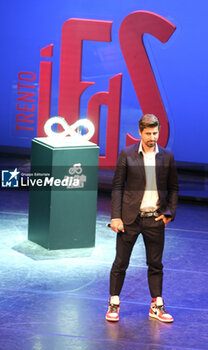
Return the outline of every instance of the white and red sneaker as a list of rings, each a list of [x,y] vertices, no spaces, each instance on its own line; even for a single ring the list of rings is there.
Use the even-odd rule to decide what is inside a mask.
[[[110,321],[115,322],[119,321],[119,314],[120,306],[119,297],[115,296],[117,297],[111,297],[109,300],[109,305],[108,310],[105,317],[107,321]]]
[[[156,297],[158,298],[153,298],[150,309],[149,314],[150,317],[155,318],[162,322],[170,323],[174,321],[173,317],[165,310],[164,303],[163,299],[160,297]]]

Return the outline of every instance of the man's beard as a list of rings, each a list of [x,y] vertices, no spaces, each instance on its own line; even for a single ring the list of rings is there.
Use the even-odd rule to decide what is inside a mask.
[[[155,147],[156,141],[147,141],[146,144],[149,148]]]

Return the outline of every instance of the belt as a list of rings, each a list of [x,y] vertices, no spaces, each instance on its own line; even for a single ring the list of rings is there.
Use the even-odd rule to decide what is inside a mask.
[[[157,217],[161,214],[157,211],[151,212],[146,212],[142,211],[139,213],[140,217]]]

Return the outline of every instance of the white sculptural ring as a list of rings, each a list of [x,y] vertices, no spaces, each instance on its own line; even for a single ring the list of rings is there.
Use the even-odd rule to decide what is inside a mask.
[[[70,125],[66,122],[64,118],[56,116],[56,117],[49,118],[46,122],[44,126],[44,130],[47,136],[50,137],[62,138],[67,136],[70,135],[73,139],[89,141],[94,134],[95,130],[93,123],[90,120],[86,119],[81,119],[77,120],[74,124]],[[85,127],[89,131],[87,133],[83,135],[76,132],[75,130],[81,126]],[[56,132],[52,130],[52,125],[57,124],[61,125],[64,130],[61,132]]]

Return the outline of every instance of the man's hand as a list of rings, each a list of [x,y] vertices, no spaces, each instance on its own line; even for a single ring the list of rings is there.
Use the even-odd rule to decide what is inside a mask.
[[[120,219],[112,219],[111,222],[111,228],[114,232],[118,232],[117,233],[121,231],[124,232],[124,228],[123,221]]]
[[[166,227],[167,225],[171,220],[173,218],[170,217],[166,218],[168,217],[164,217],[166,216],[162,214],[163,215],[161,215],[154,220],[156,221],[163,220],[163,221],[165,225]]]

